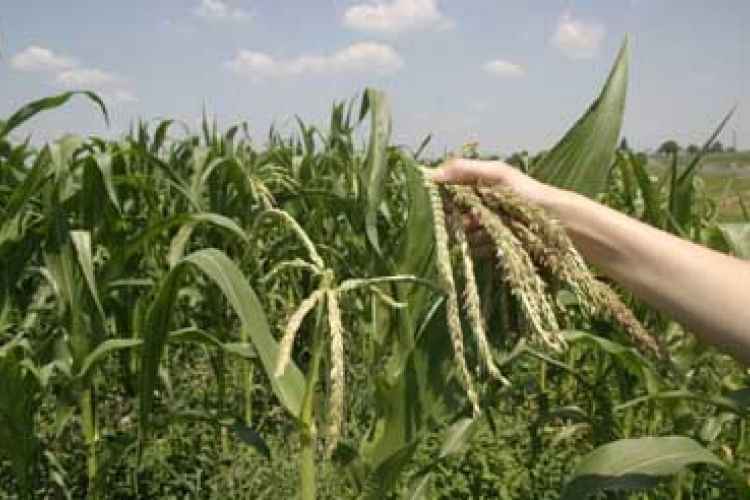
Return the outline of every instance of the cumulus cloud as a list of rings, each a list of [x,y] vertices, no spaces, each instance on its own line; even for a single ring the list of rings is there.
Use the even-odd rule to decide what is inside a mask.
[[[524,68],[517,64],[501,59],[495,59],[484,64],[484,70],[495,76],[513,78],[524,76],[525,72]]]
[[[373,3],[360,4],[349,7],[345,12],[343,22],[345,27],[361,32],[392,36],[400,33],[428,29],[448,29],[452,27],[452,22],[446,18],[440,11],[437,4],[437,0],[396,0],[386,3],[379,0]]]
[[[82,66],[76,58],[60,54],[51,49],[35,45],[31,45],[13,56],[10,62],[12,67],[21,71],[29,71],[48,72],[53,79],[54,83],[66,89],[93,89],[99,91],[105,99],[114,103],[129,103],[137,101],[135,94],[130,90],[122,87],[113,88],[115,84],[122,83],[123,78],[113,73],[99,68]]]
[[[351,73],[368,73],[380,75],[394,74],[404,65],[399,56],[390,46],[378,43],[365,42],[352,45],[332,54],[324,55],[304,55],[289,59],[278,58],[263,52],[240,50],[234,59],[225,63],[225,67],[236,74],[253,78],[268,78],[291,77],[306,74]]]
[[[574,17],[566,11],[559,19],[556,30],[551,40],[551,45],[567,57],[575,59],[591,58],[596,54],[604,41],[605,33],[605,26],[597,21],[583,19]]]
[[[81,68],[70,69],[59,72],[55,75],[55,81],[62,86],[66,88],[89,87],[98,87],[116,81],[117,77],[112,73],[96,68],[81,67]]]
[[[23,50],[12,57],[10,62],[12,67],[20,70],[33,71],[51,71],[69,69],[77,66],[77,61],[71,57],[59,54],[50,49],[34,45],[30,45]]]
[[[202,0],[200,5],[195,6],[192,10],[192,13],[199,18],[212,21],[245,21],[250,19],[250,14],[242,8],[232,6],[227,0]]]

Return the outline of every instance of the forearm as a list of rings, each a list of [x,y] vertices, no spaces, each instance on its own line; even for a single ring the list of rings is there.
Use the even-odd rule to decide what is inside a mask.
[[[642,299],[705,339],[745,362],[750,364],[750,263],[705,248],[649,226],[579,195],[560,191],[558,196],[551,197],[547,207],[564,225],[584,258],[605,274]]]

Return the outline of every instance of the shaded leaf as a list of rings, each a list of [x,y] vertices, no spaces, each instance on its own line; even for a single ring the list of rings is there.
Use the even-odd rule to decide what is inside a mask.
[[[271,459],[271,451],[267,444],[259,434],[239,421],[234,421],[229,427],[243,442],[260,453],[269,460]]]
[[[711,452],[690,438],[679,436],[650,437],[620,440],[599,447],[582,459],[576,468],[562,495],[562,500],[581,500],[599,491],[640,491],[654,488],[667,476],[674,474],[691,465],[698,464],[714,465],[726,470],[727,466]]]

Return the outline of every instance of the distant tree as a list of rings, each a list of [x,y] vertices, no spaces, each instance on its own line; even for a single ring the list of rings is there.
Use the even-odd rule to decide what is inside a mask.
[[[695,144],[690,144],[687,148],[687,152],[691,154],[697,154],[700,150],[699,146],[698,146]]]
[[[630,152],[631,150],[628,142],[626,137],[623,137],[620,143],[619,149],[622,151],[626,152]]]
[[[678,143],[673,140],[668,140],[661,144],[658,150],[659,154],[673,154],[679,152],[680,148]]]
[[[715,141],[710,147],[709,151],[713,153],[720,153],[724,151],[724,147],[720,141]]]
[[[521,151],[514,153],[506,159],[506,162],[511,165],[518,167],[523,167],[528,164],[529,156],[527,151]]]

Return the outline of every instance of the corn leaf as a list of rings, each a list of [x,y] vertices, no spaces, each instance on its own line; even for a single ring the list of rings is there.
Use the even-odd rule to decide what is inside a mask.
[[[368,111],[371,117],[370,140],[367,155],[367,160],[364,171],[364,183],[367,195],[366,212],[365,216],[366,224],[366,233],[369,241],[379,254],[381,250],[377,225],[378,219],[378,214],[383,197],[384,187],[387,176],[387,149],[391,131],[391,118],[388,100],[384,93],[373,89],[366,89],[360,114],[362,119]]]
[[[188,255],[171,270],[147,314],[145,336],[141,351],[141,367],[139,381],[140,402],[139,413],[142,439],[148,434],[160,359],[169,336],[169,328],[180,281],[187,268],[192,266],[200,270],[219,287],[247,330],[275,393],[284,407],[294,416],[299,415],[305,388],[304,377],[295,364],[291,363],[282,377],[273,377],[279,346],[270,332],[266,317],[255,294],[240,270],[224,253],[215,249],[204,249]]]
[[[692,439],[680,436],[668,436],[666,437],[650,437],[620,440],[601,446],[583,458],[576,468],[562,495],[562,500],[582,500],[597,492],[606,491],[641,491],[654,488],[666,477],[674,474],[691,465],[704,464],[716,466],[727,471],[741,491],[747,492],[747,486],[742,485],[742,477],[738,478],[721,460],[708,450]]]
[[[96,93],[88,91],[72,91],[40,99],[27,104],[14,113],[8,120],[3,123],[0,129],[0,140],[4,139],[10,132],[37,114],[41,112],[59,107],[63,105],[72,97],[79,94],[86,97],[98,105],[104,117],[106,124],[110,123],[106,107],[104,103]]]
[[[587,111],[565,135],[532,169],[533,176],[547,183],[584,194],[588,196],[593,196],[604,191],[615,149],[619,136],[624,113],[628,81],[629,39],[625,38],[615,63],[599,96]]]
[[[100,361],[107,355],[115,351],[134,348],[138,346],[142,343],[142,339],[122,338],[108,339],[97,346],[84,360],[79,371],[75,376],[76,378],[85,379],[89,376],[91,371],[96,365]]]
[[[10,467],[18,484],[17,488],[24,498],[33,498],[34,479],[39,471],[41,446],[36,433],[36,415],[41,405],[43,398],[38,381],[31,371],[26,368],[24,361],[30,361],[25,341],[17,338],[0,347],[0,457],[4,457],[10,463]]]
[[[76,253],[77,260],[91,296],[95,304],[103,325],[106,324],[106,316],[98,294],[94,270],[93,258],[91,244],[91,234],[86,231],[75,230],[70,232],[70,238]]]

